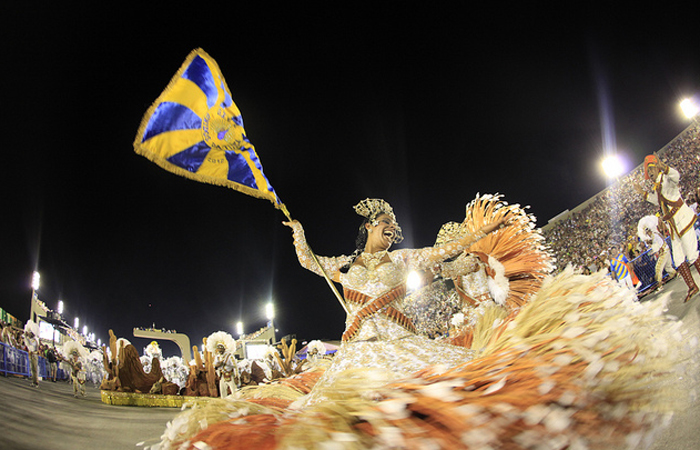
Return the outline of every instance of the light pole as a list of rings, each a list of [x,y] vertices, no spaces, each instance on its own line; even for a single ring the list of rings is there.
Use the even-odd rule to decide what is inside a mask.
[[[243,323],[242,321],[238,321],[236,324],[236,332],[239,338],[239,340],[244,333],[243,330]]]
[[[268,327],[270,327],[272,331],[272,336],[273,336],[271,345],[272,344],[277,341],[276,340],[274,321],[274,307],[272,302],[268,302],[266,305],[265,310],[266,316],[268,320]]]
[[[39,289],[40,283],[40,274],[38,271],[34,271],[32,277],[32,286],[33,292]]]
[[[38,323],[36,316],[35,308],[35,304],[38,299],[38,295],[37,292],[40,286],[40,275],[38,271],[34,271],[32,275],[32,281],[31,285],[32,289],[32,293],[30,311],[30,319],[36,323]]]

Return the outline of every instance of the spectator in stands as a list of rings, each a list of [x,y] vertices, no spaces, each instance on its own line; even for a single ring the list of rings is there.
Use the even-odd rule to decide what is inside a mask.
[[[53,347],[47,347],[45,355],[46,359],[49,364],[49,375],[52,382],[56,382],[57,368],[58,357],[57,356],[55,346]]]
[[[609,261],[613,278],[618,281],[619,284],[632,290],[635,290],[635,285],[628,266],[628,260],[624,252],[623,246],[621,246],[615,251],[611,253],[611,257]]]
[[[0,327],[2,327],[2,331],[0,333],[0,339],[4,344],[9,345],[14,347],[15,345],[13,343],[14,338],[12,334],[10,326],[3,323],[4,324],[0,324]]]
[[[24,341],[24,334],[23,330],[19,329],[18,329],[14,331],[15,341],[15,348],[21,349],[22,350],[27,351],[27,348]]]

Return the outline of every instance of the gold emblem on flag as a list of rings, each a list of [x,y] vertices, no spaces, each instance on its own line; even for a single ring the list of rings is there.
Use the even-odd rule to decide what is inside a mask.
[[[240,151],[243,140],[243,128],[234,122],[232,115],[228,114],[226,110],[217,105],[209,109],[207,114],[202,123],[202,134],[207,145],[213,149]]]

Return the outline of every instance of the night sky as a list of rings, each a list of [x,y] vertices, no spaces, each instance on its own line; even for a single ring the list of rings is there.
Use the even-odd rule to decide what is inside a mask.
[[[76,316],[104,341],[110,328],[142,349],[149,341],[133,338],[132,327],[152,325],[189,334],[194,345],[216,330],[233,332],[239,319],[248,333],[265,325],[264,304],[273,299],[280,336],[295,332],[300,339],[340,339],[345,315],[324,280],[299,267],[284,216],[270,202],[171,174],[134,152],[132,144],[143,114],[163,90],[191,50],[201,47],[219,63],[268,178],[294,218],[303,222],[310,245],[318,255],[350,254],[360,220],[351,207],[365,197],[381,197],[392,203],[406,238],[399,248],[431,246],[442,223],[463,219],[465,205],[478,193],[503,193],[507,202],[530,205],[539,225],[606,188],[598,163],[606,151],[618,150],[632,168],[688,127],[677,106],[683,97],[700,94],[700,57],[695,10],[664,5],[647,11],[635,6],[614,11],[564,2],[561,9],[485,7],[417,8],[404,2],[342,8],[335,3],[300,3],[293,7],[240,8],[230,1],[225,8],[202,4],[121,10],[101,4],[89,10],[3,8],[3,177],[3,231],[0,235],[0,307],[24,321],[29,317],[31,271],[41,272],[40,298],[52,309],[62,298],[68,323]],[[166,355],[176,348],[163,345]]]

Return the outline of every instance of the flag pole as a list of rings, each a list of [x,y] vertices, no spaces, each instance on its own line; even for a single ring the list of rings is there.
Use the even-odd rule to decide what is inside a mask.
[[[317,258],[317,257],[309,246],[309,251],[314,261],[320,270],[324,278],[333,292],[340,303],[345,312],[349,315],[350,313],[345,302],[345,301],[338,291],[336,287]],[[294,221],[293,220],[289,212],[283,203],[280,208],[290,222]],[[308,247],[308,241],[307,244]]]

